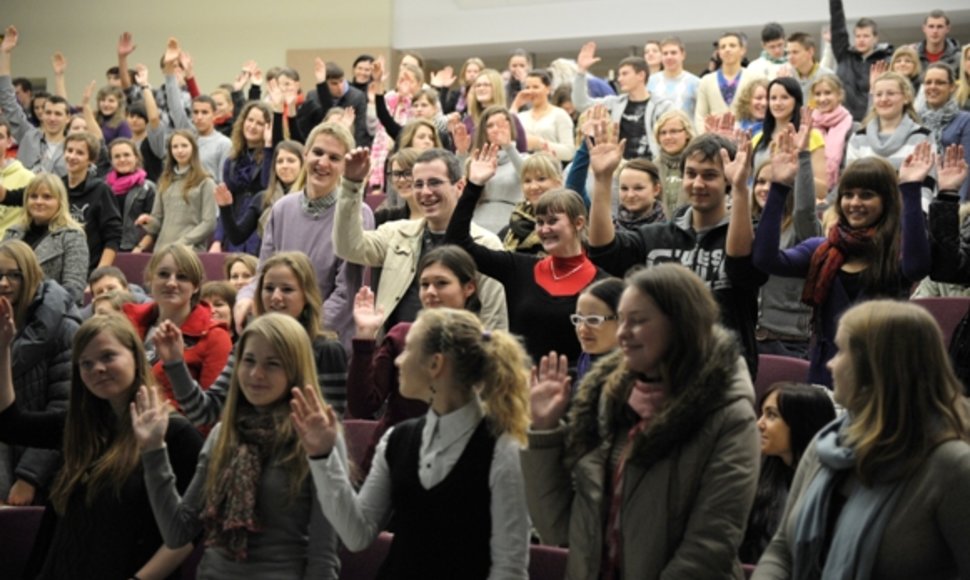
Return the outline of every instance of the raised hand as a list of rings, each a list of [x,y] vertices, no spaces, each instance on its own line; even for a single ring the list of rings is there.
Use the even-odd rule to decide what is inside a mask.
[[[617,143],[617,137],[619,132],[617,124],[612,124],[606,119],[597,118],[592,125],[592,135],[587,136],[587,145],[590,157],[590,167],[597,178],[602,179],[610,179],[622,160],[625,147],[625,139]]]
[[[356,331],[355,338],[368,339],[375,339],[385,318],[385,312],[383,306],[375,306],[375,296],[372,290],[367,286],[362,286],[355,296],[353,308],[353,318],[355,323]]]
[[[338,117],[337,122],[353,133],[356,117],[356,112],[353,106],[348,106],[343,109],[343,114]]]
[[[790,186],[793,185],[798,171],[798,149],[796,145],[797,138],[794,134],[791,124],[773,140],[770,158],[772,181]]]
[[[371,77],[372,81],[382,83],[386,82],[387,77],[384,68],[384,56],[378,56],[374,61],[372,65],[372,70]]]
[[[142,87],[149,86],[149,74],[147,66],[142,63],[138,63],[135,68],[135,77],[134,79],[136,84]]]
[[[499,145],[494,144],[487,144],[480,150],[473,152],[468,172],[468,180],[476,185],[483,186],[494,176],[497,170]]]
[[[97,81],[93,80],[86,86],[82,95],[81,106],[84,107],[88,107],[91,100],[95,93],[97,86]]]
[[[751,158],[751,149],[750,136],[746,131],[736,130],[734,134],[734,139],[737,151],[733,160],[731,160],[726,149],[720,149],[720,155],[725,176],[732,185],[735,190],[747,190],[748,178],[750,174],[751,168],[749,161]]]
[[[10,347],[17,332],[15,320],[15,314],[12,305],[6,297],[0,297],[0,350],[5,349]]]
[[[466,154],[470,150],[471,144],[471,138],[465,126],[462,122],[457,122],[450,126],[450,131],[457,154]]]
[[[795,141],[800,151],[809,151],[814,120],[813,117],[813,109],[806,106],[801,108],[800,117],[800,123],[795,137]]]
[[[935,158],[930,141],[924,141],[916,145],[912,153],[905,159],[898,172],[899,183],[909,183],[913,182],[922,183],[933,167],[935,163]]]
[[[599,57],[596,57],[596,43],[591,41],[584,44],[581,49],[577,57],[576,61],[579,68],[580,72],[586,72],[590,68],[601,60]]]
[[[539,430],[549,430],[555,428],[564,414],[570,399],[570,390],[571,380],[568,373],[568,361],[565,355],[557,356],[557,352],[553,351],[541,358],[539,366],[532,369],[530,387],[530,408],[532,428]]]
[[[263,77],[262,70],[256,65],[255,61],[248,61],[252,63],[252,68],[250,74],[250,79],[253,84],[257,86],[261,85],[263,81]]]
[[[0,45],[0,51],[9,54],[16,48],[18,42],[19,36],[17,29],[13,26],[8,26],[5,31],[4,37]]]
[[[958,144],[951,144],[945,149],[944,153],[940,158],[937,167],[937,179],[940,191],[959,191],[968,177],[968,165],[965,156],[965,151],[963,146]]]
[[[227,186],[223,182],[222,184],[217,185],[214,191],[214,196],[218,206],[221,207],[227,207],[232,205],[233,201],[233,195]]]
[[[324,60],[318,57],[314,58],[314,74],[316,83],[320,84],[326,81],[326,64]]]
[[[164,440],[168,425],[171,407],[157,392],[155,388],[150,388],[142,385],[139,389],[135,399],[130,405],[130,412],[133,432],[140,451],[144,452],[161,448],[164,444]]]
[[[345,155],[345,164],[344,177],[349,180],[358,183],[363,181],[368,177],[371,168],[370,157],[370,150],[365,147],[357,147]]]
[[[178,40],[174,37],[170,37],[167,42],[166,50],[163,56],[163,67],[168,74],[174,73],[175,65],[178,64],[181,51]]]
[[[889,62],[885,60],[878,60],[870,66],[869,85],[871,92],[878,77],[889,70]]]
[[[67,60],[65,56],[60,51],[56,51],[52,56],[52,66],[55,76],[63,76],[67,69]]]
[[[339,424],[336,414],[331,406],[323,402],[317,388],[311,385],[306,385],[302,391],[298,388],[292,388],[291,411],[290,417],[304,449],[308,456],[315,457],[329,455],[335,445],[339,430]]]
[[[736,119],[734,115],[730,110],[721,114],[714,114],[708,115],[705,119],[705,133],[712,133],[723,136],[728,139],[733,139],[735,127]]]
[[[194,62],[191,56],[188,52],[183,51],[180,55],[179,60],[185,76],[187,78],[194,78]]]
[[[439,71],[432,73],[430,82],[431,86],[438,88],[449,87],[456,81],[456,79],[453,68],[451,66],[447,66]]]
[[[127,57],[135,51],[136,45],[134,44],[132,35],[128,32],[124,32],[119,38],[117,46],[117,55],[123,57]]]
[[[165,363],[179,362],[183,360],[185,346],[183,336],[179,327],[169,320],[165,320],[159,325],[154,337],[154,343],[160,359]]]

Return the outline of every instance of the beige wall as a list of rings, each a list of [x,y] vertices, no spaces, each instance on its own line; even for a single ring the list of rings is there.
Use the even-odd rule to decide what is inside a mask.
[[[46,77],[50,87],[53,83],[49,56],[58,49],[65,54],[69,63],[67,77],[69,94],[78,99],[87,81],[94,80],[103,83],[105,70],[116,63],[116,42],[122,31],[130,31],[138,47],[129,64],[142,62],[149,66],[152,84],[157,85],[161,80],[158,62],[169,36],[175,35],[196,61],[196,75],[203,91],[210,91],[219,83],[232,81],[243,61],[252,58],[265,70],[271,66],[288,64],[288,50],[317,49],[325,59],[328,49],[384,48],[391,46],[392,0],[325,1],[321,0],[94,0],[82,3],[75,0],[2,0],[0,26],[17,25],[21,40],[12,62],[13,76]],[[343,65],[344,55],[354,52],[341,50],[335,61]],[[312,68],[307,71],[312,87]]]

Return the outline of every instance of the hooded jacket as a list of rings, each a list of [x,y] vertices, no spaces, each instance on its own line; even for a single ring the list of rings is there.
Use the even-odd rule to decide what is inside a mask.
[[[851,113],[854,120],[861,121],[866,115],[869,104],[869,79],[871,65],[879,61],[891,59],[893,52],[893,45],[880,42],[868,56],[862,56],[850,42],[846,21],[845,12],[842,0],[829,0],[831,24],[831,42],[833,51],[838,64],[836,72],[844,86],[844,105]]]
[[[693,381],[668,398],[665,407],[633,442],[625,470],[621,511],[621,578],[743,578],[737,552],[756,490],[760,452],[754,409],[754,390],[733,336],[720,326],[715,329],[713,348]],[[616,437],[626,437],[624,415],[631,412],[627,403],[635,378],[624,366],[622,353],[616,352],[600,360],[584,379],[571,408],[568,426],[549,432],[530,432],[528,449],[521,454],[530,513],[545,544],[570,544],[566,575],[569,580],[596,580],[600,574],[606,515],[609,511],[613,465],[611,458]]]
[[[960,43],[953,38],[948,36],[944,42],[944,50],[943,54],[937,62],[945,63],[956,73],[960,72],[961,50]],[[919,56],[924,72],[931,63],[927,56],[925,43],[925,39],[916,45],[915,49]]]
[[[71,188],[66,177],[64,180],[68,195],[72,217],[84,227],[89,250],[89,272],[97,267],[105,249],[118,250],[122,234],[122,220],[111,188],[102,180],[88,176],[77,187]]]

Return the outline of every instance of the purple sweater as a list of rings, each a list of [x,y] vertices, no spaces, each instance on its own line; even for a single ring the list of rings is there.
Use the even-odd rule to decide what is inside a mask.
[[[354,325],[352,317],[353,299],[362,284],[364,267],[348,263],[336,256],[333,249],[332,236],[335,204],[315,218],[306,214],[302,208],[303,190],[286,195],[274,204],[265,228],[260,253],[260,270],[267,259],[281,251],[298,251],[307,255],[314,267],[319,288],[324,301],[323,312],[324,329],[336,332],[348,353],[354,333]],[[362,203],[361,210],[364,228],[370,230],[374,228],[373,214],[368,205]],[[243,299],[255,299],[255,281],[240,291],[239,297]]]
[[[930,273],[930,248],[925,220],[921,207],[921,183],[905,183],[900,185],[903,201],[900,271],[898,283],[876,294],[863,290],[854,300],[849,297],[844,284],[847,275],[840,270],[824,303],[814,309],[814,339],[808,381],[832,387],[832,377],[825,364],[838,352],[834,341],[839,319],[846,310],[855,304],[869,299],[886,298],[907,299],[911,285]],[[807,277],[812,257],[818,247],[826,240],[822,237],[813,237],[787,250],[780,250],[780,235],[783,209],[791,188],[773,182],[754,240],[753,262],[756,267],[769,274],[792,277]]]

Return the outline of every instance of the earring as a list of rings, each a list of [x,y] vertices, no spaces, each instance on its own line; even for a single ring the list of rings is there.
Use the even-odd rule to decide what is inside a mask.
[[[433,402],[436,394],[436,390],[433,382],[429,383],[429,389],[431,393],[431,395],[428,402],[429,406],[433,405]]]

